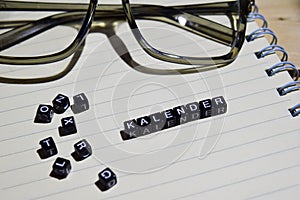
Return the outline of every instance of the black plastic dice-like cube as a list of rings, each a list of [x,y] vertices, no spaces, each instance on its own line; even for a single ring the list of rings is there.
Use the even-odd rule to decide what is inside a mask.
[[[53,106],[53,109],[55,113],[60,114],[64,113],[70,106],[70,102],[68,97],[62,94],[58,94],[54,99],[52,102]]]
[[[107,168],[106,168],[98,174],[99,180],[95,183],[101,191],[105,191],[108,190],[117,184],[117,178],[115,174],[111,169]]]
[[[211,99],[207,99],[199,102],[200,113],[200,117],[201,119],[211,117],[212,115],[212,103]]]
[[[135,138],[140,137],[140,131],[139,127],[136,122],[136,120],[132,119],[134,120],[129,120],[124,122],[124,130],[122,130],[121,129],[120,134],[123,140],[127,140]]]
[[[126,121],[122,124],[124,125],[124,129],[127,130],[135,130],[139,128],[139,127],[135,119],[130,120]]]
[[[164,129],[166,123],[166,119],[164,115],[162,113],[159,112],[149,115],[149,117],[151,121],[151,131],[152,133],[160,131]]]
[[[52,120],[54,112],[53,111],[53,107],[49,105],[44,105],[42,104],[38,107],[34,121],[36,123],[50,123]]]
[[[164,125],[163,129],[166,129],[171,128],[178,125],[178,121],[175,113],[173,109],[168,109],[170,110],[166,110],[162,112],[161,111],[164,121],[165,121],[165,125]]]
[[[88,110],[89,108],[89,103],[88,99],[84,93],[79,94],[74,96],[73,97],[74,104],[71,107],[72,110],[74,114],[80,113]]]
[[[223,114],[227,112],[227,104],[223,96],[219,96],[219,97],[212,98],[212,114],[213,116],[218,115],[219,115]]]
[[[192,102],[194,103],[190,103],[185,106],[187,115],[187,122],[196,121],[194,120],[199,120],[200,118],[200,112],[199,103],[197,102]]]
[[[74,157],[76,161],[80,161],[85,159],[92,155],[92,148],[90,144],[84,139],[80,141],[75,144],[74,145],[75,150],[74,154],[73,158]]]
[[[57,154],[58,152],[57,148],[54,141],[52,137],[48,137],[48,138],[42,140],[38,143],[41,145],[41,149],[40,149],[37,151],[41,159],[45,159],[53,156]]]
[[[149,134],[152,133],[151,120],[149,116],[143,116],[145,117],[141,117],[136,119],[136,123],[138,127],[140,136],[144,136]]]
[[[53,168],[51,173],[50,176],[60,179],[66,178],[69,174],[71,171],[71,162],[69,160],[59,157],[55,160],[55,161],[52,167]]]
[[[124,130],[122,130],[121,129],[120,134],[123,140],[128,140],[139,137],[147,135],[153,132],[151,123],[151,119],[149,116],[146,116],[136,119],[129,120],[124,122]]]
[[[60,137],[61,136],[65,136],[77,133],[77,130],[74,117],[72,116],[70,117],[62,118],[61,121],[62,126],[58,128],[59,130]]]
[[[176,122],[178,125],[187,123],[188,121],[189,123],[187,109],[185,106],[181,105],[181,106],[174,107],[173,110],[173,114],[175,115],[177,122]]]

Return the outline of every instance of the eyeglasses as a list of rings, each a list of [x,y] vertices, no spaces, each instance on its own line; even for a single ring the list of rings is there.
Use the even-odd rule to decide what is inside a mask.
[[[133,2],[122,0],[122,4],[98,4],[98,0],[90,0],[89,4],[54,3],[7,1],[0,2],[0,11],[3,15],[0,25],[1,32],[0,37],[0,63],[6,66],[11,65],[19,66],[24,65],[33,67],[58,62],[69,58],[67,67],[63,66],[61,71],[45,77],[24,78],[22,72],[19,77],[0,76],[0,82],[11,83],[38,83],[56,80],[66,75],[74,66],[82,54],[86,42],[86,38],[89,33],[103,33],[109,38],[114,49],[126,63],[135,69],[144,73],[155,74],[178,74],[195,73],[225,66],[235,60],[244,42],[248,14],[254,4],[254,0],[235,0],[223,2],[203,3],[190,3],[185,1],[182,5],[168,5],[167,0],[156,4],[150,4],[144,1],[132,0]],[[153,58],[170,63],[174,63],[181,66],[169,69],[163,67],[146,67],[137,63],[131,55],[130,46],[117,32],[118,27],[122,27],[127,20],[132,34],[142,49]],[[32,19],[32,12],[37,13],[38,19]],[[31,13],[30,18],[24,19],[24,13]],[[119,52],[129,51],[125,56]],[[12,74],[10,70],[4,74]]]

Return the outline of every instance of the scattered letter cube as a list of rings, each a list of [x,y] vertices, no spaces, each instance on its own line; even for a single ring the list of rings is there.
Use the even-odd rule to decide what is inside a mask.
[[[38,107],[34,121],[36,123],[50,123],[52,121],[53,115],[54,114],[52,106],[48,105],[44,105],[42,104]]]
[[[55,113],[60,114],[64,113],[69,107],[70,106],[70,102],[68,97],[62,94],[58,94],[54,99],[52,102],[53,106],[53,109]]]
[[[73,98],[74,103],[71,107],[72,110],[74,114],[80,113],[85,111],[89,109],[89,102],[87,98],[84,93],[80,93],[82,94],[75,95]]]
[[[61,179],[66,178],[69,174],[71,171],[71,162],[69,160],[59,157],[55,160],[55,161],[52,167],[53,169],[51,173],[51,176]]]
[[[96,184],[99,188],[101,191],[105,191],[110,189],[111,188],[115,185],[117,184],[117,178],[114,172],[108,168],[106,168],[98,174],[99,178],[99,179],[96,183]]]
[[[38,150],[38,152],[41,158],[44,159],[48,158],[57,154],[58,152],[57,148],[54,141],[52,137],[48,137],[48,138],[42,140],[38,143],[41,145],[41,149]]]
[[[60,137],[61,136],[65,136],[77,133],[77,130],[74,117],[72,116],[70,117],[62,118],[61,121],[62,126],[58,128],[59,130]]]
[[[92,149],[90,144],[84,139],[85,140],[82,140],[78,142],[74,145],[76,155],[78,160],[83,160],[87,158],[92,155]]]

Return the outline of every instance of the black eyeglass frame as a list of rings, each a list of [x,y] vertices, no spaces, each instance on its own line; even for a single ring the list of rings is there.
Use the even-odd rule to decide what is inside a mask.
[[[238,12],[239,24],[235,23],[238,31],[233,30],[221,25],[205,19],[199,18],[205,22],[208,22],[214,26],[201,27],[203,29],[196,30],[192,27],[183,26],[174,18],[165,18],[166,11],[177,15],[194,13],[199,14],[225,14],[229,17],[236,16],[236,8],[228,2],[182,6],[174,6],[171,8],[153,5],[129,5],[129,2],[123,0],[123,6],[119,5],[101,5],[97,7],[96,1],[91,0],[89,5],[85,4],[53,3],[43,3],[2,1],[0,5],[2,10],[11,11],[19,10],[24,11],[65,11],[66,13],[31,22],[32,21],[9,22],[0,24],[0,28],[15,28],[7,34],[2,41],[9,41],[8,43],[2,42],[0,49],[5,49],[51,28],[66,22],[58,20],[58,16],[65,19],[71,16],[77,21],[85,16],[82,26],[78,28],[79,32],[77,36],[71,45],[61,53],[36,57],[10,57],[0,56],[0,63],[16,65],[41,64],[55,62],[66,58],[73,54],[77,56],[81,55],[85,39],[93,24],[93,20],[95,16],[102,17],[113,18],[117,21],[125,20],[123,9],[125,10],[125,15],[132,16],[131,9],[138,11],[137,18],[162,21],[171,24],[226,45],[233,45],[231,52],[224,56],[213,58],[193,58],[170,55],[157,51],[153,47],[147,48],[143,47],[146,43],[139,33],[135,22],[132,17],[130,19],[126,16],[132,31],[138,42],[149,55],[164,61],[192,65],[198,64],[203,65],[198,67],[193,66],[185,69],[163,70],[149,70],[142,67],[139,71],[146,73],[159,74],[179,74],[194,73],[213,69],[227,65],[235,59],[244,41],[247,18],[247,16],[254,4],[252,0],[244,1],[240,0],[240,3],[244,2],[240,13]],[[20,82],[32,83],[39,82],[39,81],[24,80]],[[0,77],[7,82],[16,82],[16,80],[10,80]],[[61,78],[62,74],[57,76]],[[145,12],[148,10],[152,12]],[[36,27],[40,28],[38,31]],[[0,41],[2,36],[0,34]]]
[[[0,56],[0,63],[5,64],[22,65],[26,65],[44,63],[46,59],[48,63],[58,61],[70,56],[79,48],[88,34],[93,21],[93,18],[95,14],[98,3],[98,0],[90,0],[85,16],[83,20],[82,25],[79,30],[77,35],[70,45],[65,49],[59,52],[54,53],[49,55],[38,56],[32,57],[24,57],[4,56]],[[0,4],[0,10],[9,11],[9,10],[14,11],[25,11],[36,10],[31,8],[35,7],[38,8],[39,3],[32,7],[34,3],[26,2],[1,1]],[[4,49],[3,44],[6,40],[2,41],[1,42],[0,53]],[[52,3],[42,3],[47,7],[51,8]],[[26,35],[23,35],[23,40],[30,38]],[[26,28],[29,28],[33,25],[29,23]],[[16,35],[12,34],[11,37],[16,37]]]
[[[143,50],[153,57],[161,60],[179,64],[198,65],[204,65],[196,68],[197,70],[204,71],[220,66],[226,65],[234,61],[238,54],[244,42],[245,38],[247,19],[248,15],[251,11],[255,3],[254,0],[239,0],[232,3],[228,2],[219,7],[224,10],[217,9],[210,4],[203,4],[202,6],[207,8],[207,13],[216,14],[226,14],[233,18],[235,25],[233,25],[236,29],[233,35],[234,40],[231,45],[232,47],[229,53],[225,55],[221,56],[207,58],[205,57],[192,57],[182,56],[176,55],[161,51],[155,48],[149,44],[143,36],[136,22],[134,14],[134,10],[131,5],[129,0],[122,0],[124,11],[128,22],[133,34],[141,47],[143,48]],[[179,7],[177,9],[181,9],[185,11],[192,5]],[[235,13],[235,7],[238,7],[239,12]],[[240,5],[236,5],[237,2]],[[195,7],[193,10],[195,11]]]

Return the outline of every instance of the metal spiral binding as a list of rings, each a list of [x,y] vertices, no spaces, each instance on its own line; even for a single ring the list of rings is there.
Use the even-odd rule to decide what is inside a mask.
[[[295,81],[297,81],[299,77],[300,74],[298,69],[297,68],[293,63],[286,61],[282,62],[280,62],[274,65],[268,69],[267,68],[266,72],[268,75],[269,76],[273,76],[278,73],[285,71],[287,71],[292,70],[293,72],[293,77]]]
[[[256,40],[258,38],[262,37],[266,35],[271,35],[272,37],[272,39],[270,43],[272,45],[276,45],[278,40],[276,35],[275,34],[271,29],[267,28],[260,28],[256,30],[251,33],[247,36],[246,35],[246,40],[249,42]]]
[[[263,58],[269,55],[273,54],[277,52],[281,52],[282,54],[282,56],[280,60],[283,61],[287,61],[288,59],[288,54],[284,48],[282,46],[278,45],[270,45],[266,47],[255,53],[255,55],[256,55],[258,59]]]
[[[290,82],[277,89],[281,97],[282,96],[283,96],[294,91],[300,90],[300,81],[293,81],[291,82]]]
[[[258,19],[262,21],[262,26],[245,37],[247,41],[250,42],[255,40],[266,35],[271,35],[272,39],[269,46],[265,47],[259,51],[254,54],[260,59],[280,51],[282,55],[280,62],[267,69],[266,68],[266,72],[270,77],[281,72],[286,71],[292,72],[292,76],[294,79],[294,81],[288,83],[277,89],[280,96],[283,96],[296,91],[300,90],[300,80],[298,81],[300,74],[299,69],[292,63],[288,61],[288,54],[285,49],[281,46],[276,44],[278,40],[276,34],[272,30],[268,28],[268,23],[265,17],[258,13],[258,6],[254,3],[252,6],[252,11],[248,17],[248,21],[250,22]],[[300,113],[300,103],[299,103],[288,109],[292,116],[293,117],[297,117]]]

